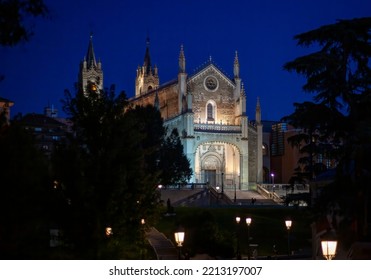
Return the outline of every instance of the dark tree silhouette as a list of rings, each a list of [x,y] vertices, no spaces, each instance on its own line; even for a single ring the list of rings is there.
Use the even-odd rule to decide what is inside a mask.
[[[165,130],[161,116],[158,110],[151,106],[133,108],[129,106],[125,94],[115,95],[114,89],[100,91],[88,85],[87,92],[78,91],[75,97],[68,92],[64,101],[66,111],[70,116],[74,124],[73,133],[66,147],[60,147],[54,157],[54,173],[57,181],[61,182],[65,189],[65,195],[70,204],[66,213],[70,213],[70,219],[65,219],[66,234],[76,249],[76,258],[92,258],[96,259],[111,258],[139,258],[139,248],[143,243],[143,227],[140,222],[143,217],[146,221],[145,225],[149,226],[155,222],[158,216],[160,203],[159,194],[157,187],[164,173],[158,164],[164,148]],[[112,228],[114,234],[108,238],[105,234],[105,230],[108,226]]]
[[[33,35],[33,26],[30,22],[29,19],[33,17],[45,17],[49,15],[48,9],[43,0],[2,0],[0,3],[0,45],[7,46],[13,46],[23,41],[28,41]]]
[[[371,109],[371,71],[370,66],[371,44],[371,17],[346,20],[340,20],[335,23],[307,32],[295,36],[299,46],[305,47],[310,46],[317,47],[319,50],[286,63],[283,67],[289,71],[293,71],[304,76],[306,80],[303,91],[314,94],[313,101],[295,105],[296,109],[294,113],[284,118],[297,127],[303,129],[305,136],[300,135],[291,141],[298,144],[300,139],[307,143],[312,145],[307,151],[311,154],[315,153],[312,143],[313,138],[320,139],[326,148],[327,154],[338,160],[337,175],[334,185],[327,187],[326,203],[321,199],[321,205],[338,204],[344,217],[343,224],[352,222],[356,224],[355,231],[356,238],[362,239],[371,233],[367,227],[370,221],[369,209],[367,206],[370,202],[370,195],[371,165],[369,159],[371,155]]]
[[[190,178],[192,174],[192,169],[190,168],[190,164],[188,158],[184,155],[183,151],[183,147],[180,140],[178,131],[175,127],[171,133],[165,140],[162,146],[159,164],[162,173],[161,178],[161,183],[165,185],[171,184],[182,183],[186,183]]]
[[[52,188],[48,174],[48,166],[44,157],[36,147],[35,143],[32,137],[24,131],[19,119],[14,119],[11,126],[7,124],[0,126],[0,152],[1,156],[0,165],[1,182],[0,187],[1,192],[0,201],[0,259],[44,259],[48,258],[49,240],[49,230],[48,226],[51,219],[49,212],[49,201],[51,197],[50,192]]]

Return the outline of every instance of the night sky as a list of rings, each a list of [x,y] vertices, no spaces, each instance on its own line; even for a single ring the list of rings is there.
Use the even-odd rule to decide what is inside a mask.
[[[257,98],[259,95],[262,108],[262,119],[267,120],[278,120],[282,117],[293,112],[293,103],[311,99],[311,95],[302,92],[303,78],[283,70],[283,64],[312,50],[296,46],[293,36],[319,27],[323,25],[335,23],[337,19],[348,19],[371,16],[371,0],[250,0],[208,1],[198,0],[178,1],[174,0],[154,1],[140,1],[110,0],[100,1],[68,0],[62,1],[44,0],[51,12],[49,19],[40,19],[32,20],[35,35],[30,41],[11,48],[0,47],[0,73],[6,77],[0,84],[0,96],[14,101],[12,116],[18,113],[42,113],[46,105],[54,105],[63,117],[60,99],[64,98],[64,90],[68,89],[74,92],[74,84],[77,80],[79,64],[86,54],[90,33],[92,32],[96,58],[101,60],[104,73],[104,87],[116,84],[116,92],[125,91],[129,97],[134,95],[136,68],[143,63],[147,36],[149,36],[152,64],[157,65],[161,84],[177,77],[179,49],[183,43],[186,59],[186,70],[190,75],[211,58],[223,71],[232,76],[235,51],[238,51],[242,79],[247,93],[247,106],[249,119],[255,119],[254,112]]]

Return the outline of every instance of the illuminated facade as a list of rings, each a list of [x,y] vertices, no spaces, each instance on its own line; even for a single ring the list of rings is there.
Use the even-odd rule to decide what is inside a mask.
[[[229,77],[219,69],[211,59],[196,72],[190,75],[186,71],[186,62],[183,45],[180,50],[178,76],[173,80],[160,84],[158,73],[158,68],[151,65],[149,42],[148,39],[143,65],[137,69],[135,84],[135,96],[128,100],[133,106],[150,104],[159,109],[169,132],[174,128],[178,129],[185,153],[189,160],[193,173],[191,183],[204,183],[209,182],[210,186],[224,186],[224,188],[235,188],[243,190],[255,188],[257,182],[262,182],[263,171],[261,111],[259,101],[257,101],[255,123],[250,123],[246,114],[246,93],[240,75],[240,65],[236,51],[233,66],[233,78]],[[93,48],[90,40],[89,49]],[[91,60],[95,55],[90,55]],[[89,65],[88,61],[84,64]]]

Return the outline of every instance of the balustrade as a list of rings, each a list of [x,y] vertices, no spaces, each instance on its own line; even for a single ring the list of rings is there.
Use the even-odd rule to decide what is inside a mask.
[[[240,133],[241,131],[241,126],[237,125],[232,125],[218,124],[200,123],[194,123],[194,130],[197,131],[212,131],[225,132],[229,132]]]

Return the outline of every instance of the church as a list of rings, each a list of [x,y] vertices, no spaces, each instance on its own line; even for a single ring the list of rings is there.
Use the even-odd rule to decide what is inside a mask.
[[[150,104],[157,108],[160,112],[168,131],[177,128],[182,142],[185,154],[189,160],[193,173],[189,183],[207,183],[213,187],[222,187],[226,189],[251,190],[256,189],[256,184],[263,181],[263,128],[261,120],[261,110],[259,100],[257,100],[255,122],[250,122],[246,113],[246,94],[240,74],[240,66],[237,52],[231,58],[231,70],[233,67],[233,79],[224,73],[214,62],[211,58],[194,73],[188,74],[186,68],[186,56],[183,46],[180,47],[178,62],[178,75],[172,80],[160,83],[159,76],[159,68],[151,66],[150,46],[148,38],[145,53],[143,64],[136,69],[135,94],[129,101],[133,106],[138,105],[143,106]],[[80,65],[79,82],[84,89],[90,81],[99,89],[103,89],[103,72],[101,62],[96,61],[91,36],[87,53]],[[129,97],[134,94],[128,92]]]

